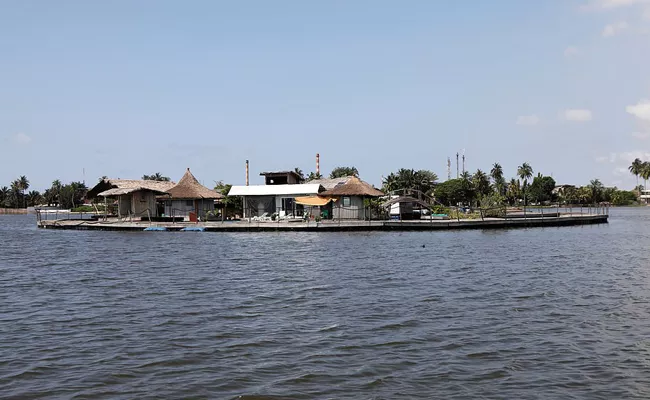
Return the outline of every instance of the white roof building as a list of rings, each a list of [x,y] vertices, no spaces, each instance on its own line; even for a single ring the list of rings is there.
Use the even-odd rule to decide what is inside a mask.
[[[321,184],[285,184],[283,185],[262,185],[240,186],[232,186],[228,194],[230,196],[288,196],[311,195],[315,195],[324,190]]]

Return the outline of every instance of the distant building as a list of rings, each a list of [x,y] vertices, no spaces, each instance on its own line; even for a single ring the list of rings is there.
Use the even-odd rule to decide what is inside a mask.
[[[320,197],[330,197],[334,199],[336,203],[335,207],[330,202],[331,212],[332,219],[358,219],[362,220],[370,217],[364,201],[366,199],[381,197],[385,195],[382,191],[376,189],[371,185],[356,177],[347,177],[346,183],[341,183],[336,185],[330,189],[320,193]]]
[[[320,184],[272,184],[266,185],[233,186],[228,193],[229,196],[239,196],[243,197],[244,218],[262,217],[265,218],[277,213],[278,218],[286,218],[290,217],[294,218],[302,216],[304,211],[303,205],[296,204],[295,197],[314,196],[325,190]]]
[[[158,217],[157,196],[166,194],[166,191],[172,188],[175,184],[174,182],[164,181],[142,180],[114,179],[102,179],[99,183],[89,190],[86,196],[89,200],[99,197],[103,197],[106,202],[109,198],[117,201],[117,208],[116,212],[119,218],[128,217],[138,218],[145,217]]]
[[[644,189],[642,190],[641,191],[641,195],[640,193],[639,199],[643,202],[647,204],[650,204],[650,189]]]
[[[281,171],[277,172],[264,172],[260,173],[260,176],[265,176],[265,185],[277,185],[296,184],[300,184],[304,181],[303,177],[294,171]]]
[[[178,183],[166,191],[167,197],[160,197],[164,203],[164,212],[166,216],[184,216],[189,217],[193,212],[195,217],[203,218],[207,212],[214,211],[214,201],[217,199],[222,199],[223,195],[200,184],[188,168],[184,175]]]

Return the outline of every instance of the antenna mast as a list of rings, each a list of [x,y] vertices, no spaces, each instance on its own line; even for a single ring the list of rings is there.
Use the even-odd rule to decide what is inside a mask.
[[[463,149],[462,162],[462,171],[464,175],[465,172],[465,149]]]
[[[451,162],[449,157],[448,156],[447,163],[447,179],[450,180],[451,178]]]

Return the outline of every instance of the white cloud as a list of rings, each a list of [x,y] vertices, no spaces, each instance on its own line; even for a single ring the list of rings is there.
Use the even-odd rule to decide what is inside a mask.
[[[31,143],[32,142],[32,138],[27,135],[23,133],[19,133],[12,136],[11,139],[15,144],[23,145],[27,145]]]
[[[540,122],[540,118],[535,114],[530,115],[520,116],[517,119],[516,124],[519,125],[525,125],[529,126],[536,125]]]
[[[605,37],[611,37],[621,33],[625,31],[629,28],[629,26],[626,21],[621,21],[613,24],[606,25],[602,32],[602,36]]]
[[[650,0],[593,0],[591,3],[592,7],[603,9],[613,9],[632,6],[650,3]]]
[[[613,170],[613,174],[616,176],[627,176],[629,173],[630,175],[629,169],[625,167],[618,167]]]
[[[580,122],[584,122],[591,121],[593,117],[591,111],[586,109],[568,109],[564,111],[564,119],[568,121]]]
[[[650,132],[634,132],[633,134],[632,132],[632,137],[636,138],[634,139],[645,140],[650,139]]]
[[[634,160],[638,158],[642,160],[646,160],[650,159],[650,152],[638,150],[633,151],[619,153],[616,153],[617,160],[624,164],[629,166]]]
[[[626,111],[630,114],[634,115],[637,118],[644,121],[650,121],[650,100],[646,99],[642,99],[635,105],[631,105],[626,107]]]
[[[644,11],[642,16],[644,20],[649,21],[650,21],[650,7],[646,7]]]
[[[579,50],[577,47],[573,46],[568,46],[564,51],[564,56],[568,58],[575,56],[576,56],[579,54]]]
[[[614,163],[618,160],[619,156],[617,153],[611,153],[608,155],[596,157],[596,161],[600,163]]]

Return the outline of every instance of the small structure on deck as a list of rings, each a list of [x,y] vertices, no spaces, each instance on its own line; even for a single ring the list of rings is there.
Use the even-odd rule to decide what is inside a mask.
[[[299,184],[303,183],[304,179],[301,175],[294,171],[280,171],[276,172],[264,172],[260,173],[260,176],[265,176],[265,185],[286,185]]]
[[[297,197],[315,196],[325,190],[320,184],[271,184],[269,185],[233,186],[229,191],[228,196],[240,196],[243,198],[244,218],[271,218],[274,214],[279,218],[299,218],[303,217],[304,209],[303,205],[295,203]]]
[[[156,201],[156,196],[165,194],[167,190],[173,187],[176,183],[167,181],[139,180],[115,179],[102,179],[99,183],[89,190],[86,196],[89,200],[98,197],[103,197],[107,203],[109,198],[117,200],[117,208],[116,213],[119,218],[128,217],[134,218],[153,217],[158,216]]]
[[[163,198],[165,215],[174,217],[178,216],[191,217],[193,216],[202,218],[209,212],[214,211],[214,201],[218,199],[222,199],[223,195],[200,184],[191,172],[188,167],[180,182],[166,191],[168,198]]]

